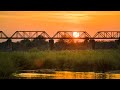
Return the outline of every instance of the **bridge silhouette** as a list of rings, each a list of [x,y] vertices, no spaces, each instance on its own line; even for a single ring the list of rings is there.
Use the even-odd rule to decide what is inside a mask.
[[[38,36],[42,36],[45,38],[38,38],[41,39],[87,39],[85,38],[92,39],[119,39],[120,37],[120,31],[98,31],[93,37],[85,31],[59,31],[52,37],[51,37],[44,31],[17,31],[10,37],[9,37],[2,31],[0,31],[0,39],[34,39],[38,37]],[[79,33],[79,36],[78,37],[74,37],[73,34],[73,32],[75,32]]]
[[[94,36],[90,36],[90,34],[89,34],[85,31],[60,31],[56,32],[56,34],[52,36],[52,37],[48,35],[45,31],[16,31],[13,35],[9,37],[2,31],[0,31],[0,39],[8,39],[6,40],[13,39],[38,39],[38,38],[39,37],[39,39],[45,39],[49,39],[50,48],[52,49],[54,45],[54,39],[84,39],[89,40],[92,44],[91,43],[93,49],[95,45],[95,39],[115,39],[115,42],[120,43],[120,31],[98,31]],[[79,34],[78,37],[74,37],[73,34],[75,32],[77,32]],[[38,36],[43,36],[41,37]]]

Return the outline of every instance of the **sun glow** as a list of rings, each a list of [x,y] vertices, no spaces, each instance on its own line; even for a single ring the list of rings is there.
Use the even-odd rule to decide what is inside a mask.
[[[79,33],[77,32],[73,32],[73,37],[78,38],[79,37]]]

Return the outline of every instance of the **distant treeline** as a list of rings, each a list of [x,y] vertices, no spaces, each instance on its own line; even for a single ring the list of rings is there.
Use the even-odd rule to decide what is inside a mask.
[[[50,49],[49,45],[49,41],[46,41],[46,39],[41,39],[41,36],[37,38],[32,40],[26,39],[22,40],[18,42],[12,42],[11,39],[10,39],[5,42],[0,43],[0,50],[3,51],[7,51],[9,50],[12,51],[10,50],[15,51],[20,51],[35,50],[48,50]],[[90,44],[89,40],[85,40],[82,42],[74,42],[74,40],[72,39],[65,39],[67,40],[63,39],[62,39],[58,40],[58,41],[54,43],[54,50],[77,50],[75,49],[80,50],[91,49],[91,42]],[[110,41],[104,42],[106,41],[95,41],[95,49],[115,49],[119,46],[118,45],[115,41]]]

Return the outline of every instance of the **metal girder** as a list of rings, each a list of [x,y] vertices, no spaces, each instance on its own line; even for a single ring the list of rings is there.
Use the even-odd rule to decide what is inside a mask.
[[[85,31],[59,31],[51,38],[56,39],[82,39],[91,38],[91,36]],[[72,34],[76,32],[78,34],[80,34],[76,37]]]
[[[51,37],[44,31],[17,31],[10,37],[9,37],[2,31],[0,31],[0,39],[10,39],[8,38],[13,39],[37,39],[35,38],[44,39],[87,39],[85,38],[92,39],[120,39],[120,31],[99,31],[92,37],[85,31],[59,31],[52,37]],[[77,32],[78,35],[79,33],[78,37],[76,37],[72,34],[75,32]],[[41,36],[43,37],[38,37]]]
[[[35,38],[44,39],[50,39],[50,36],[44,31],[17,31],[9,38],[14,39],[37,39]],[[41,38],[41,36],[42,36],[42,37]]]
[[[93,39],[119,39],[120,37],[120,31],[101,31],[97,32],[94,36]]]
[[[0,31],[0,39],[8,39],[7,35],[2,31]]]

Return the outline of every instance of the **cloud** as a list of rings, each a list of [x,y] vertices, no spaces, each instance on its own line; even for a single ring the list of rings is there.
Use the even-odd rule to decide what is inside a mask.
[[[78,12],[58,12],[60,11],[56,12],[50,12],[52,11],[44,12],[40,12],[32,11],[34,12],[29,12],[21,11],[23,12],[18,11],[14,12],[16,11],[12,12],[14,11],[10,12],[11,11],[7,12],[2,12],[1,10],[0,14],[0,18],[7,19],[24,19],[29,20],[27,19],[32,20],[40,21],[55,22],[64,22],[73,23],[77,23],[81,20],[87,20],[89,16],[86,14],[82,14]]]

